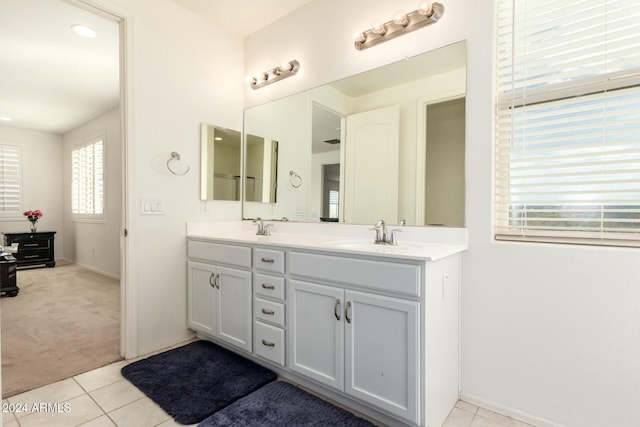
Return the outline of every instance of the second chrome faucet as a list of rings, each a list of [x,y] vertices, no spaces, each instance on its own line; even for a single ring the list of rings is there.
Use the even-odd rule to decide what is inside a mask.
[[[387,230],[387,226],[384,220],[380,219],[374,226],[371,230],[375,230],[376,234],[374,244],[383,244],[394,245],[398,245],[396,233],[403,231],[399,229],[392,229],[389,233]]]
[[[252,221],[257,226],[256,235],[265,236],[270,236],[270,228],[273,224],[264,224],[262,218],[258,217]]]

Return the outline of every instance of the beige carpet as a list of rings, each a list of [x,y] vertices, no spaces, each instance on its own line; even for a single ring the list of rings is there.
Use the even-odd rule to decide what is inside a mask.
[[[58,263],[56,267],[18,270],[17,277],[20,291],[17,297],[1,297],[1,324],[2,394],[3,398],[64,379],[105,365],[121,359],[119,354],[120,322],[120,298],[119,281],[96,273],[73,264]]]

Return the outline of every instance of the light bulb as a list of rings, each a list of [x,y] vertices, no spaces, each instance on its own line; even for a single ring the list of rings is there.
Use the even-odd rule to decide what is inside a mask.
[[[366,37],[364,33],[362,32],[355,32],[354,35],[355,42],[359,43],[363,43],[366,41]]]
[[[95,38],[97,34],[95,30],[89,27],[79,24],[73,24],[75,25],[71,25],[71,28],[79,35],[83,37],[90,38]]]
[[[431,2],[426,0],[423,0],[419,2],[418,7],[418,12],[422,15],[429,15],[432,11],[432,7]]]
[[[279,70],[282,72],[284,72],[291,71],[293,68],[293,64],[290,62],[284,62],[279,66]]]
[[[380,21],[376,19],[372,22],[371,27],[371,31],[378,34],[383,35],[386,33],[386,29],[385,24]]]
[[[408,19],[404,11],[400,9],[394,13],[394,15],[393,20],[395,24],[405,26],[408,24]]]

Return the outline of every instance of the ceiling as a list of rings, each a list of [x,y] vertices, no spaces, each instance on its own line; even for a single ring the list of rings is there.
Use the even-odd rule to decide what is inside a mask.
[[[12,121],[1,121],[0,124],[61,134],[118,105],[119,89],[119,66],[118,27],[117,23],[95,15],[59,0],[1,0],[0,5],[0,95],[0,117],[10,117]],[[84,24],[97,30],[97,38],[81,38],[69,27],[73,24]]]
[[[118,25],[115,21],[99,16],[60,0],[0,0],[0,118],[7,117],[12,121],[0,121],[0,125],[4,125],[62,134],[115,107],[119,102],[119,54]],[[312,0],[172,0],[177,4],[201,16],[215,25],[222,25],[243,36],[254,32]],[[71,30],[70,25],[79,23],[92,27],[98,32],[96,38],[81,38]]]

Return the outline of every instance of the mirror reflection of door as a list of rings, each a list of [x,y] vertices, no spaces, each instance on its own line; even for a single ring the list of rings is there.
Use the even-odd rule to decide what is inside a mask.
[[[400,109],[398,105],[392,106],[350,115],[347,119],[344,177],[345,198],[351,202],[345,207],[345,222],[359,224],[373,224],[382,218],[390,224],[396,224],[398,220],[398,192],[399,170]]]
[[[427,105],[425,184],[425,214],[424,223],[428,225],[443,225],[457,227],[463,227],[465,223],[464,218],[465,211],[464,206],[465,191],[464,180],[465,152],[465,98],[451,100]]]
[[[312,178],[310,194],[311,200],[311,206],[315,206],[311,215],[323,222],[339,222],[340,181],[341,167],[340,163],[341,147],[342,116],[320,105],[313,103],[312,110]]]
[[[249,201],[267,203],[276,203],[277,199],[277,179],[278,157],[278,141],[249,134],[246,134],[246,161],[245,200]]]

